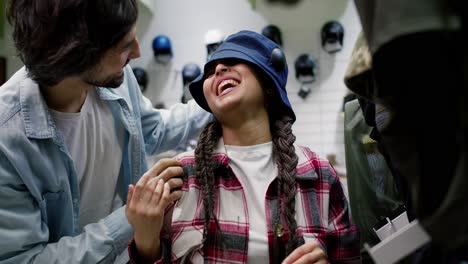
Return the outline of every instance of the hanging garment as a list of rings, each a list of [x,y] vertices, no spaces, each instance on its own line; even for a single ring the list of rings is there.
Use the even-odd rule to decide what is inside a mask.
[[[394,211],[403,206],[403,203],[394,183],[393,177],[388,167],[384,157],[379,151],[377,145],[378,143],[370,137],[372,129],[365,122],[358,100],[349,101],[345,106],[345,146],[347,177],[350,200],[351,210],[354,220],[361,232],[361,244],[366,243],[373,245],[380,241],[372,228],[376,228],[380,220],[392,215]]]
[[[382,104],[390,110],[391,117],[386,124],[378,129],[382,137],[381,142],[385,148],[395,170],[401,174],[411,191],[413,210],[416,216],[430,235],[436,248],[444,255],[468,260],[468,214],[464,208],[468,203],[468,196],[465,191],[468,186],[467,169],[468,160],[467,155],[467,102],[468,82],[467,78],[468,62],[466,16],[462,28],[458,27],[433,27],[426,30],[414,30],[406,34],[396,34],[383,45],[376,45],[374,35],[365,33],[370,40],[372,55],[372,71],[364,86],[348,86],[351,90],[373,102]],[[362,17],[367,15],[360,10]],[[373,29],[378,28],[378,22]]]

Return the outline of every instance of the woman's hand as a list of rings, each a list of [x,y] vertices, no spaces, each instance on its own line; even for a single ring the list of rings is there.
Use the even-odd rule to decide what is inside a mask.
[[[183,181],[178,177],[183,175],[183,171],[179,162],[174,159],[162,159],[157,163],[147,172],[140,179],[135,186],[130,185],[127,199],[126,214],[129,222],[132,226],[134,230],[134,236],[136,247],[142,258],[150,260],[155,260],[159,258],[160,254],[160,234],[164,218],[165,209],[173,202],[180,198],[182,194],[181,190],[173,190],[182,187]]]
[[[327,257],[325,252],[317,241],[311,241],[304,244],[294,250],[282,263],[285,264],[304,264],[308,263],[321,264],[328,263]]]

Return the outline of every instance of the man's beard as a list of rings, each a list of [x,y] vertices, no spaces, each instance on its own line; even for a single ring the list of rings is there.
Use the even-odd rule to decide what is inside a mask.
[[[102,67],[100,65],[96,65],[96,66],[86,72],[83,76],[83,78],[84,82],[97,87],[114,88],[118,88],[123,83],[124,77],[123,68],[120,73],[111,75],[106,77],[106,78],[101,79],[97,79],[97,75],[102,71]],[[125,67],[130,61],[128,58],[124,66]]]
[[[114,88],[118,88],[123,82],[124,78],[124,74],[122,72],[121,74],[117,74],[109,76],[103,79],[95,79],[94,76],[85,76],[84,79],[85,82],[91,85],[99,87]]]

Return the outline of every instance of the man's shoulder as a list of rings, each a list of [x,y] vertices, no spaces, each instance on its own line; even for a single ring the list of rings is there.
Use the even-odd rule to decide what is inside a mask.
[[[2,85],[1,86],[0,93],[4,92],[2,91],[10,87],[17,87],[25,80],[32,80],[28,75],[28,73],[25,67],[23,65],[23,67],[19,69]]]
[[[16,115],[17,115],[21,108],[20,94],[20,90],[21,86],[27,85],[28,81],[32,82],[32,80],[27,76],[27,72],[24,67],[19,70],[5,83],[0,87],[0,127],[2,127],[8,122]]]

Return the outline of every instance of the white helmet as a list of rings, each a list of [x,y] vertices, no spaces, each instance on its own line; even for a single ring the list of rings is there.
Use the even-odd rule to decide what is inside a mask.
[[[208,30],[205,34],[205,45],[208,45],[222,42],[224,38],[224,37],[221,31],[217,29],[210,29],[212,30]]]
[[[224,40],[224,36],[220,30],[216,29],[211,29],[205,33],[205,43],[207,50],[207,58],[208,60],[211,55],[219,46],[223,41]]]

